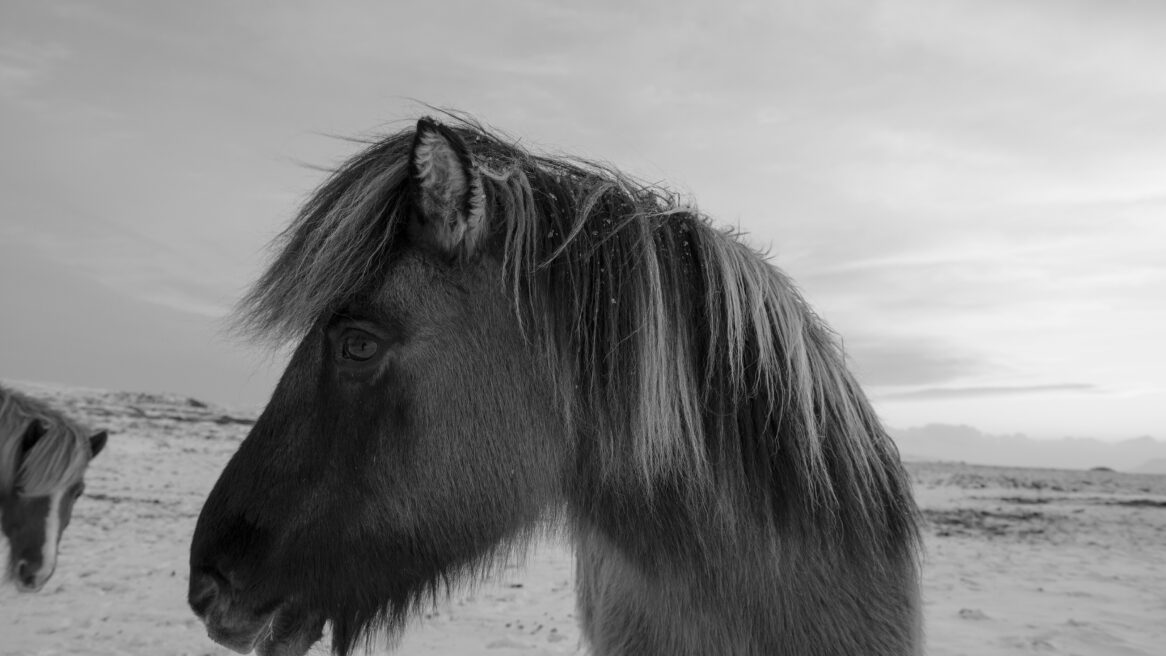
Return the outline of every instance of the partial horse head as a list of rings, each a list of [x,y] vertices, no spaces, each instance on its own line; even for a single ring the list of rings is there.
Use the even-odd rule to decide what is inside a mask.
[[[9,553],[6,576],[20,591],[37,591],[43,587],[55,571],[61,536],[70,521],[74,504],[84,491],[83,477],[90,460],[104,448],[108,434],[104,431],[92,434],[83,427],[42,402],[0,386],[0,528],[9,546]]]
[[[915,508],[896,451],[844,364],[844,355],[786,278],[756,253],[659,188],[642,185],[615,170],[571,159],[536,156],[467,122],[450,127],[425,118],[413,129],[389,136],[349,161],[321,187],[283,235],[277,257],[241,305],[243,327],[278,343],[298,343],[266,409],[219,478],[199,517],[191,549],[190,604],[217,642],[243,652],[303,654],[331,624],[334,652],[345,655],[373,629],[401,630],[410,612],[434,600],[452,584],[482,576],[499,555],[564,514],[579,557],[579,607],[585,635],[598,654],[787,653],[791,654],[912,654],[918,645]]]

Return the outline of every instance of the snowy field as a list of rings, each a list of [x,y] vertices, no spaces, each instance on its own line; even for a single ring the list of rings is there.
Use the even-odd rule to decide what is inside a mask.
[[[928,653],[933,656],[1017,654],[1161,655],[1166,644],[1166,476],[976,467],[950,464],[910,463],[918,499],[927,517],[924,583]],[[63,541],[57,574],[39,595],[18,595],[9,587],[0,592],[0,655],[9,656],[64,654],[123,655],[229,654],[211,642],[185,603],[188,546],[198,512],[217,475],[248,430],[253,416],[178,397],[14,384],[18,388],[51,401],[93,426],[110,429],[109,445],[88,471],[86,496],[79,502]],[[412,626],[394,654],[527,655],[582,654],[573,609],[573,566],[569,550],[558,543],[534,548],[525,563],[508,566],[496,580],[459,593]],[[327,653],[322,642],[313,653]]]

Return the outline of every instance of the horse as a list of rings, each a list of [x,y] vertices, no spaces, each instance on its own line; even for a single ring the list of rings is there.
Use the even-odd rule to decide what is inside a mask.
[[[44,587],[56,569],[61,538],[70,521],[74,505],[85,489],[84,475],[91,460],[103,450],[108,436],[106,431],[92,432],[47,404],[0,385],[0,528],[9,546],[9,555],[5,578],[21,592],[35,592]]]
[[[537,153],[466,115],[450,113],[364,144],[364,149],[333,171],[274,242],[270,264],[235,308],[235,328],[269,347],[289,347],[288,363],[259,419],[222,471],[202,508],[191,543],[188,603],[214,641],[243,653],[303,654],[330,630],[333,653],[343,656],[378,636],[400,638],[408,620],[464,584],[475,584],[549,526],[572,542],[576,564],[576,603],[583,640],[595,656],[707,655],[896,656],[921,653],[919,514],[897,450],[848,367],[838,339],[769,259],[663,186],[643,183],[610,165]]]

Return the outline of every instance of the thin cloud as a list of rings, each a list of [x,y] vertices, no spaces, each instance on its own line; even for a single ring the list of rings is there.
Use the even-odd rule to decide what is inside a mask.
[[[168,244],[135,230],[81,211],[75,216],[60,214],[49,216],[34,212],[40,221],[17,222],[0,218],[0,235],[41,258],[52,266],[80,272],[114,292],[188,313],[210,317],[223,317],[227,312],[243,269],[220,261],[216,266],[210,266],[211,258],[196,259],[173,244]]]
[[[993,386],[971,387],[928,388],[914,391],[880,394],[876,397],[885,400],[940,400],[1042,394],[1081,393],[1096,394],[1102,392],[1096,385],[1083,383],[1066,383],[1058,384],[1019,386]]]
[[[69,49],[58,43],[9,42],[0,45],[0,98],[12,99],[21,96],[30,88],[42,81],[58,65],[69,57],[70,53]]]
[[[844,344],[847,355],[859,378],[865,385],[876,386],[933,385],[960,380],[984,373],[989,370],[989,364],[983,359],[957,346],[927,337],[903,337],[884,335],[868,335],[854,339],[845,339]]]
[[[931,55],[943,55],[980,69],[992,67],[1029,77],[1066,79],[1093,88],[1102,85],[1139,93],[1152,92],[1166,81],[1161,67],[1147,66],[1146,62],[1159,61],[1166,50],[1160,37],[1160,25],[1166,13],[1157,3],[1105,3],[1017,2],[970,0],[937,3],[926,0],[901,0],[880,4],[874,23],[875,29],[892,43],[922,47]]]

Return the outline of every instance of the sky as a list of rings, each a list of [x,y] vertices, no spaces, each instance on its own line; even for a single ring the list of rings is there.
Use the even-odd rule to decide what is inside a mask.
[[[185,394],[236,407],[264,403],[284,360],[227,333],[223,316],[265,263],[265,247],[325,174],[357,149],[346,137],[367,137],[408,127],[432,105],[463,110],[540,150],[596,158],[684,193],[720,224],[737,227],[793,279],[838,335],[884,422],[899,428],[941,422],[1039,437],[1166,438],[1166,68],[1166,3],[1130,0],[939,0],[589,1],[238,3],[3,2],[0,15],[0,378]]]

